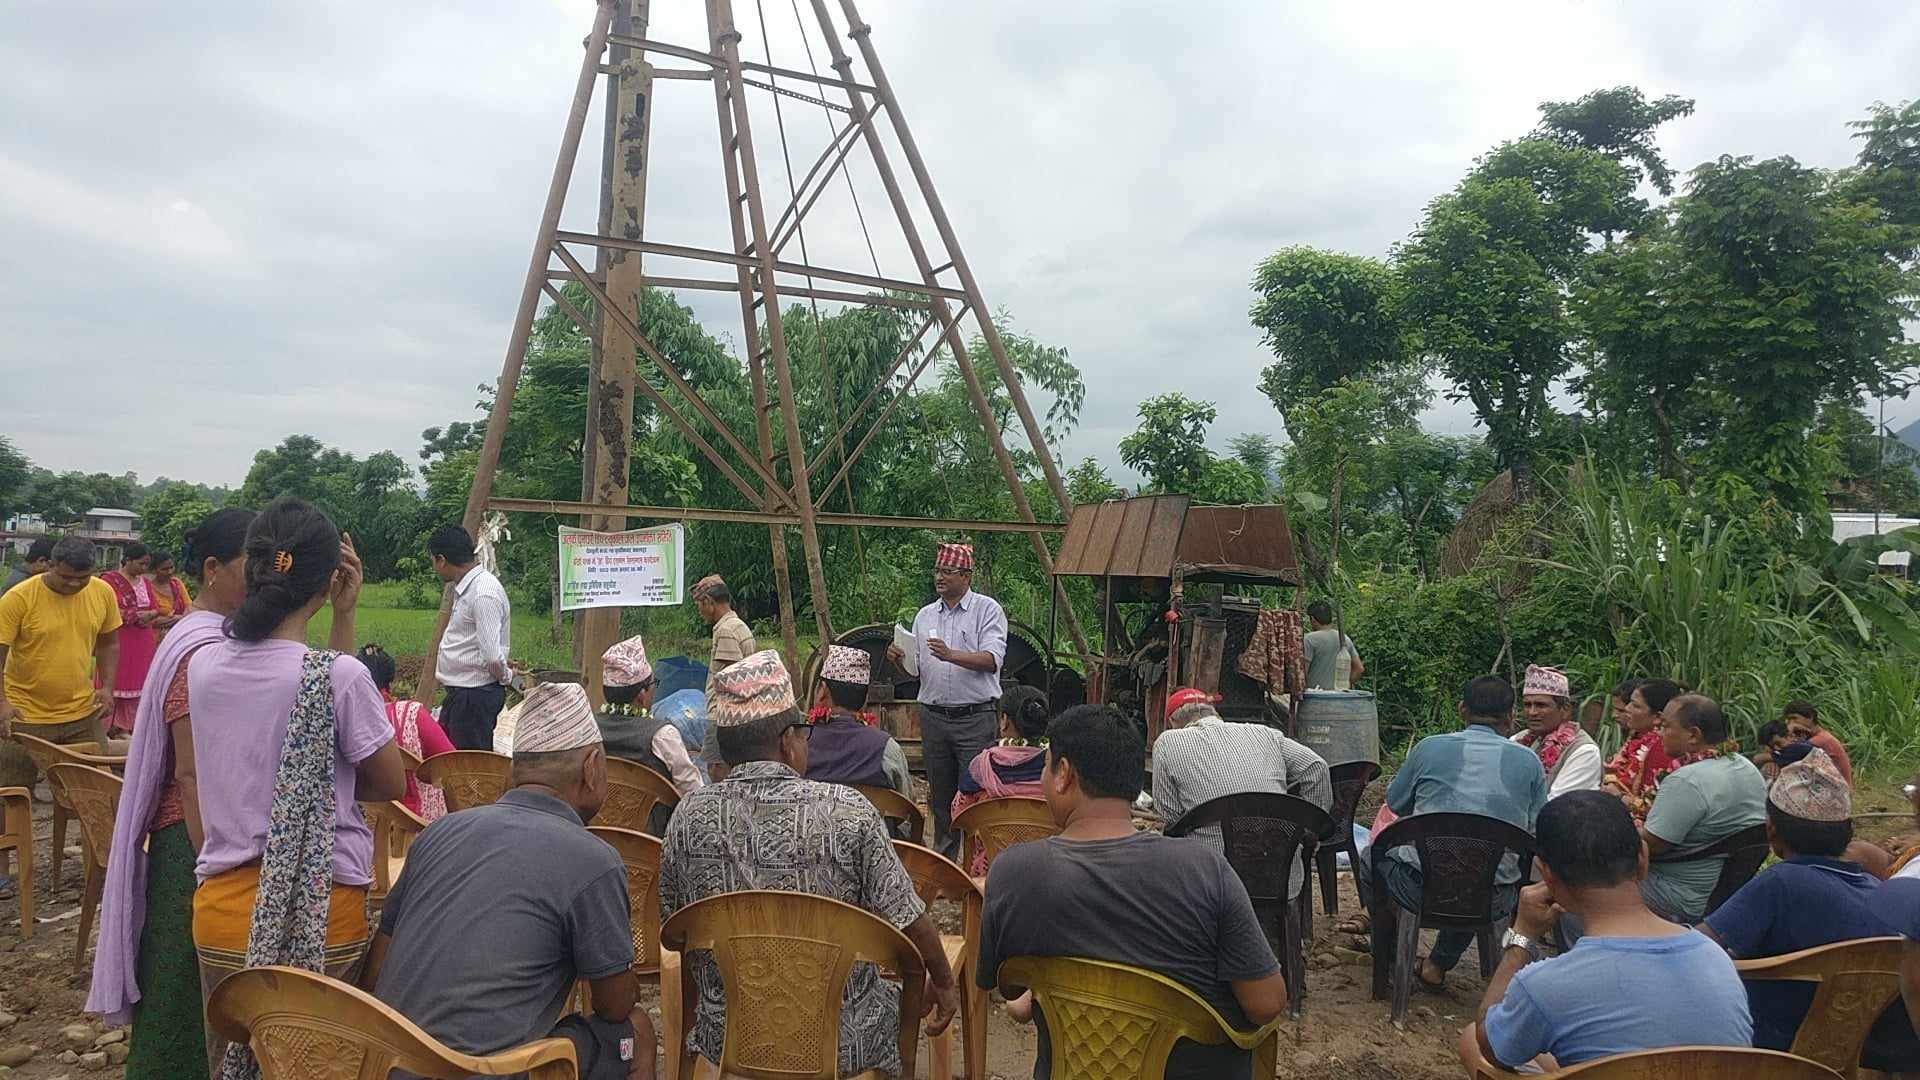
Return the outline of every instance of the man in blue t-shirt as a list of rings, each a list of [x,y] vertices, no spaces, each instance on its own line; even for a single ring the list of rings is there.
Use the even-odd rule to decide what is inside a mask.
[[[1513,1071],[1532,1063],[1559,1068],[1614,1054],[1684,1045],[1749,1046],[1752,1030],[1745,991],[1728,955],[1700,933],[1659,918],[1648,909],[1639,889],[1647,870],[1647,851],[1622,801],[1604,791],[1576,791],[1550,801],[1537,816],[1536,837],[1540,883],[1524,888],[1499,966],[1489,981],[1476,1024],[1463,1031],[1459,1051],[1470,1072],[1485,1062]],[[1561,909],[1584,919],[1585,933],[1573,948],[1554,959],[1542,959],[1538,942],[1553,926]]]
[[[1841,941],[1898,934],[1874,909],[1873,898],[1882,882],[1842,857],[1852,839],[1850,792],[1846,780],[1825,752],[1815,748],[1803,759],[1782,768],[1767,794],[1766,827],[1773,852],[1783,860],[1752,879],[1705,921],[1702,931],[1722,944],[1736,960],[1776,956]],[[1789,1050],[1816,990],[1812,983],[1784,980],[1760,980],[1747,983],[1757,1048]],[[1898,1002],[1881,1016],[1869,1033],[1860,1061],[1869,1069],[1903,1073],[1920,1069],[1920,1044],[1903,1009]]]

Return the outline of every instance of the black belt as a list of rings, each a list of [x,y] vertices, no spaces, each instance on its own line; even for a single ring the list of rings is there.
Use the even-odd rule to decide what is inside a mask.
[[[979,703],[953,706],[930,703],[919,703],[924,709],[949,718],[963,717],[992,709],[997,705],[997,700],[990,700]]]

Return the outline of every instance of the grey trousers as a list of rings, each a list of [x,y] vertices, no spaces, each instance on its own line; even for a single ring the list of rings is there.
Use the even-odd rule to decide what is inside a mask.
[[[951,830],[951,808],[960,776],[980,752],[995,744],[998,724],[996,703],[988,702],[975,711],[959,716],[949,716],[922,705],[919,710],[924,764],[929,782],[929,809],[933,820],[932,846],[952,858],[958,858],[961,838]]]

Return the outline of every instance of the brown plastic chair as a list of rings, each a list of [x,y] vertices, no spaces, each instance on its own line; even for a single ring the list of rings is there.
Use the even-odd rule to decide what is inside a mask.
[[[1498,818],[1470,813],[1438,812],[1412,814],[1385,828],[1368,851],[1372,861],[1373,999],[1386,997],[1391,975],[1391,1019],[1396,1026],[1404,1026],[1421,928],[1476,931],[1483,979],[1491,975],[1497,951],[1494,943],[1509,921],[1492,910],[1496,874],[1506,853],[1517,856],[1523,875],[1531,866],[1535,841],[1526,831]],[[1410,846],[1416,849],[1423,872],[1422,900],[1418,912],[1404,911],[1386,886],[1383,869],[1391,849]],[[1397,934],[1390,973],[1382,936]]]
[[[208,1023],[223,1038],[250,1046],[260,1065],[263,1080],[356,1080],[385,1077],[396,1068],[433,1080],[463,1080],[471,1076],[508,1076],[527,1072],[532,1080],[578,1080],[573,1042],[564,1038],[544,1038],[486,1057],[466,1056],[445,1046],[395,1011],[363,991],[325,976],[289,967],[271,966],[247,969],[229,976],[216,988],[207,1005]]]
[[[1920,855],[1920,846],[1916,846],[1907,849],[1893,860],[1887,867],[1883,875],[1883,879],[1890,880],[1909,864],[1916,855]]]
[[[1838,1074],[1822,1064],[1787,1053],[1763,1049],[1720,1047],[1677,1047],[1609,1056],[1538,1076],[1584,1080],[1837,1080]],[[1481,1061],[1473,1072],[1474,1080],[1512,1080],[1515,1074]]]
[[[962,934],[940,936],[961,1000],[957,1022],[963,1034],[963,1060],[966,1078],[976,1080],[985,1077],[986,1019],[989,1005],[986,991],[977,987],[974,976],[980,942],[984,897],[980,888],[957,864],[925,846],[896,840],[893,845],[914,884],[916,893],[930,908],[936,900],[949,900],[961,905]],[[929,1080],[952,1080],[951,1047],[954,1028],[951,1024],[941,1035],[929,1037]]]
[[[5,856],[6,861],[0,864],[15,880],[20,912],[22,938],[30,938],[34,924],[32,798],[30,790],[22,787],[0,788],[0,856]]]
[[[1337,876],[1338,872],[1337,856],[1343,851],[1347,854],[1350,867],[1357,865],[1359,857],[1352,831],[1357,806],[1366,789],[1380,774],[1380,767],[1371,761],[1347,762],[1331,768],[1330,777],[1333,793],[1330,815],[1332,819],[1331,830],[1318,849],[1316,860],[1322,896],[1323,914],[1332,915],[1338,912]]]
[[[1710,915],[1742,886],[1754,877],[1771,851],[1764,824],[1756,824],[1732,834],[1702,849],[1682,854],[1669,854],[1653,861],[1660,864],[1684,863],[1725,857],[1702,917]]]
[[[1857,1075],[1861,1052],[1870,1030],[1888,1006],[1900,998],[1902,938],[1892,936],[1843,941],[1775,957],[1738,961],[1735,966],[1743,980],[1790,980],[1816,983],[1815,993],[1790,1049],[1794,1055],[1816,1061],[1849,1078]]]
[[[1264,931],[1281,945],[1279,952],[1287,984],[1289,1014],[1298,1020],[1305,991],[1305,941],[1312,936],[1312,871],[1316,845],[1331,826],[1331,815],[1306,800],[1280,793],[1246,793],[1219,797],[1197,806],[1166,830],[1166,835],[1181,838],[1208,824],[1220,826],[1226,858],[1245,886]],[[1288,896],[1292,868],[1297,862],[1304,868],[1299,895]]]
[[[511,758],[488,751],[457,750],[427,757],[416,771],[418,781],[432,784],[442,789],[449,812],[453,812],[493,804],[510,786]]]
[[[629,896],[631,930],[636,960],[632,968],[636,975],[657,975],[661,967],[659,886],[661,869],[661,840],[642,831],[596,824],[588,830],[608,843],[619,854],[626,871]]]
[[[969,806],[953,819],[952,826],[964,836],[966,849],[962,864],[971,866],[975,850],[984,849],[988,866],[999,853],[1012,845],[1046,838],[1057,834],[1059,830],[1045,799],[1031,797],[1002,797],[984,800]]]
[[[125,756],[103,755],[97,753],[97,743],[57,744],[41,738],[22,733],[16,724],[12,738],[25,749],[40,774],[45,775],[51,766],[58,763],[85,765],[116,771],[124,770],[126,760]],[[74,810],[57,791],[53,796],[54,808],[52,819],[52,850],[53,890],[58,891],[61,882],[65,853],[65,840],[68,823],[74,816]]]
[[[916,845],[925,846],[925,816],[913,801],[892,788],[858,784],[850,785],[868,799],[882,816],[890,822],[898,821],[906,823],[911,842]]]
[[[651,768],[633,761],[609,756],[606,760],[608,775],[608,790],[605,803],[596,818],[598,824],[659,836],[664,832],[665,822],[681,797],[667,778]],[[665,810],[656,822],[656,810]]]
[[[881,964],[901,979],[898,1040],[903,1076],[914,1076],[919,1022],[923,1012],[925,967],[916,947],[894,927],[864,910],[827,898],[798,892],[746,891],[715,895],[689,905],[668,918],[661,931],[663,946],[676,952],[710,950],[725,988],[725,1035],[718,1077],[837,1080],[841,1004],[852,964],[857,960]],[[695,1056],[669,1033],[667,1052],[679,1056],[677,1077],[695,1077]],[[692,1018],[695,1008],[693,979],[677,979],[680,1016]],[[886,1074],[869,1069],[846,1080],[880,1080]]]
[[[382,803],[362,802],[361,807],[373,836],[373,884],[369,891],[369,902],[378,910],[403,870],[408,845],[428,826],[425,821],[397,800]]]
[[[61,762],[47,769],[47,781],[56,798],[72,806],[81,827],[85,868],[85,880],[77,930],[74,970],[79,973],[88,946],[94,918],[102,897],[106,868],[110,857],[115,818],[122,785],[121,778],[106,770],[84,765]]]
[[[1000,984],[1028,987],[1045,1016],[1051,1044],[1051,1075],[1058,1077],[1097,1077],[1109,1080],[1163,1080],[1169,1055],[1180,1038],[1211,1046],[1229,1042],[1253,1053],[1252,1077],[1274,1077],[1281,1017],[1250,1033],[1233,1028],[1215,1009],[1187,987],[1158,973],[1115,963],[1078,958],[1025,956],[1006,959],[998,974]]]

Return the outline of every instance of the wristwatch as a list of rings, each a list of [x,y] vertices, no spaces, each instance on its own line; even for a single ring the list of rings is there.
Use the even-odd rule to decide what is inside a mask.
[[[1544,958],[1539,944],[1532,939],[1509,928],[1504,935],[1502,941],[1502,949],[1518,947],[1527,953],[1531,961],[1538,962]]]

